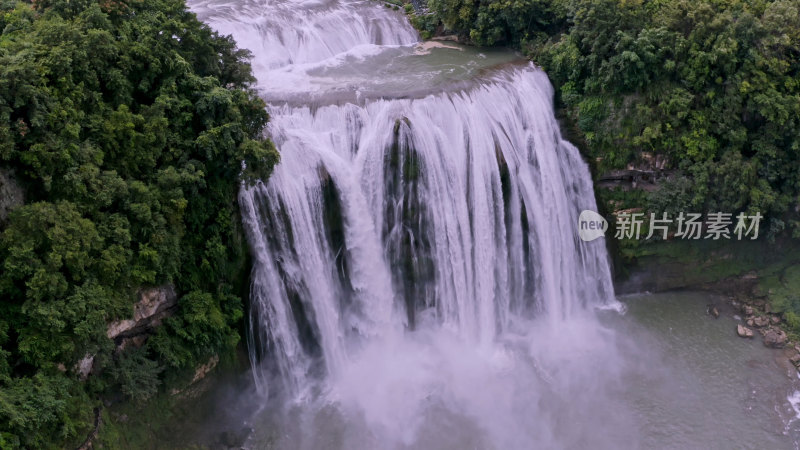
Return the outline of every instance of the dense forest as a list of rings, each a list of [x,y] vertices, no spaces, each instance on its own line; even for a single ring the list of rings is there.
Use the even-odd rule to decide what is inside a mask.
[[[262,138],[267,116],[264,103],[248,88],[253,80],[246,52],[237,49],[231,38],[217,35],[188,11],[183,0],[113,1],[72,0],[0,1],[0,169],[14,172],[25,190],[25,204],[12,211],[0,237],[0,448],[77,447],[93,424],[93,409],[112,399],[146,400],[172,377],[181,377],[212,355],[233,349],[239,340],[243,303],[237,281],[247,274],[246,251],[236,227],[239,219],[235,199],[240,183],[267,177],[278,156],[272,144]],[[143,346],[116,349],[106,330],[111,319],[131,318],[138,288],[172,283],[180,297],[177,310]],[[81,381],[75,364],[87,355],[95,356],[90,377]]]
[[[656,211],[688,211],[759,212],[769,218],[768,233],[800,236],[800,84],[800,0],[477,0],[428,0],[432,15],[419,15],[412,20],[426,32],[457,32],[468,42],[483,45],[511,45],[523,50],[547,72],[557,90],[557,102],[576,131],[572,136],[602,172],[642,163],[643,157],[659,157],[677,173],[647,200]]]

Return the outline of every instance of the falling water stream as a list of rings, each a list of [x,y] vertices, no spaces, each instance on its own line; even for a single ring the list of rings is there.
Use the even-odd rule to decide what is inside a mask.
[[[251,51],[257,91],[269,103],[269,134],[282,154],[271,180],[240,191],[243,220],[253,254],[249,348],[257,396],[272,419],[254,420],[248,447],[357,449],[444,448],[516,449],[539,448],[638,448],[651,443],[641,431],[643,415],[628,391],[651,361],[622,328],[621,305],[614,297],[604,240],[582,242],[574,229],[580,210],[596,208],[590,174],[577,149],[562,138],[552,106],[553,91],[546,74],[511,51],[469,48],[447,43],[422,43],[403,15],[375,1],[210,0],[188,2],[199,18]]]

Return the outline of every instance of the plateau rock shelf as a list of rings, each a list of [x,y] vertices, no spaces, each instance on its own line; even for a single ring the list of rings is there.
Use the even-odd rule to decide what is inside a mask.
[[[625,433],[598,433],[597,427],[628,420],[624,412],[600,421],[592,416],[614,401],[607,387],[617,378],[615,334],[598,322],[594,310],[616,306],[604,241],[582,242],[574,225],[582,209],[596,210],[590,175],[576,148],[562,138],[553,112],[552,89],[545,73],[510,52],[419,44],[417,35],[401,14],[372,1],[335,1],[189,2],[200,18],[252,51],[258,90],[270,104],[269,134],[281,152],[281,162],[268,182],[240,190],[240,204],[254,259],[251,292],[250,348],[254,374],[263,393],[301,411],[296,439],[283,446],[315,448],[312,437],[334,415],[346,431],[338,439],[342,448],[456,447],[530,448],[531,444],[570,446],[631,443]],[[442,426],[458,429],[452,436],[441,435]]]

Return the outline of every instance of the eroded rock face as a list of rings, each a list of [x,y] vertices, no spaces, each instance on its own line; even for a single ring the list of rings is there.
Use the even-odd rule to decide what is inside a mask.
[[[24,204],[24,191],[17,181],[13,171],[0,167],[0,229],[4,228],[9,214],[15,208]]]
[[[177,302],[177,297],[173,285],[166,285],[164,286],[140,291],[140,301],[134,305],[134,320],[138,322],[151,318],[167,308],[174,306]]]
[[[119,320],[109,324],[107,331],[107,336],[111,339],[113,339],[125,332],[132,329],[136,326],[136,320]]]
[[[134,319],[123,319],[110,323],[106,335],[111,339],[120,340],[119,345],[127,338],[140,334],[160,324],[162,320],[172,314],[172,311],[177,304],[177,295],[172,285],[143,289],[139,293],[139,300],[134,306]]]

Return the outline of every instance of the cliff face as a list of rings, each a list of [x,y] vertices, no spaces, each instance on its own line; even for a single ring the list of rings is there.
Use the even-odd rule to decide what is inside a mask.
[[[133,319],[124,319],[115,321],[110,324],[107,331],[107,336],[115,341],[116,345],[124,347],[144,340],[147,336],[156,326],[160,325],[162,320],[172,314],[177,306],[178,298],[174,286],[167,284],[167,285],[143,289],[139,291],[139,300],[134,306]]]

